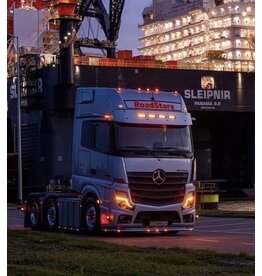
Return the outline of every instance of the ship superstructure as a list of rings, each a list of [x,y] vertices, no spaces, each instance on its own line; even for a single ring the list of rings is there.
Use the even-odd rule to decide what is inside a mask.
[[[139,27],[143,32],[143,36],[140,40],[142,46],[139,48],[143,55],[154,55],[158,59],[165,61],[175,61],[191,68],[195,66],[200,69],[199,65],[201,62],[203,69],[235,71],[253,71],[255,68],[255,0],[249,0],[242,1],[238,0],[211,1],[197,0],[188,1],[154,0],[152,6],[144,9],[143,13],[144,23]]]

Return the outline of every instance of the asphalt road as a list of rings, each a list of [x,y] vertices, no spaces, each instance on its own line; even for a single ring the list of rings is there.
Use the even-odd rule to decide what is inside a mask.
[[[140,246],[143,247],[165,247],[163,248],[176,247],[194,249],[205,249],[214,250],[218,252],[235,253],[245,253],[249,255],[255,255],[255,219],[247,218],[228,218],[206,217],[200,217],[197,221],[194,230],[189,232],[182,232],[182,231],[175,235],[170,234],[166,235],[158,234],[160,235],[122,235],[124,234],[97,237],[95,236],[88,236],[79,234],[75,234],[76,237],[85,239],[96,239],[119,244]],[[8,214],[7,223],[8,229],[23,229],[23,215],[20,210],[14,209],[8,209]],[[25,230],[30,231],[30,229],[26,229]]]

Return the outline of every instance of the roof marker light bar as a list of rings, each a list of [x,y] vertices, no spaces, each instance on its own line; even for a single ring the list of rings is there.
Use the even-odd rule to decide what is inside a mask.
[[[159,115],[151,113],[149,114],[142,113],[138,113],[137,116],[138,118],[143,119],[158,119],[156,118],[160,119],[175,120],[176,118],[176,116],[172,114],[159,114]]]
[[[144,91],[143,89],[139,87],[138,89],[137,87],[137,92],[141,93],[141,92],[145,91],[146,93],[150,93],[151,92],[157,94],[161,91],[157,88],[153,90],[150,90],[150,88],[146,88]]]

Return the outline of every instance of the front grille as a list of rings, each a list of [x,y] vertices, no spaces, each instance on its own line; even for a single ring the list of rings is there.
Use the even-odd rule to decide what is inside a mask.
[[[154,183],[152,177],[154,172],[129,172],[128,175],[129,187],[131,195],[132,201],[135,203],[145,204],[148,205],[161,206],[171,204],[180,203],[183,201],[185,192],[185,184],[187,183],[188,173],[167,172],[165,181],[162,185],[158,185]]]

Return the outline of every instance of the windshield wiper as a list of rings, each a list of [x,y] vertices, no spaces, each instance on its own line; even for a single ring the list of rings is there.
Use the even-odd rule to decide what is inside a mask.
[[[144,151],[151,154],[154,158],[156,158],[160,161],[159,157],[151,150],[149,148],[141,146],[129,146],[125,147],[122,147],[119,149],[124,150],[140,150],[137,152],[141,152]]]
[[[158,150],[163,150],[167,152],[168,154],[173,155],[181,155],[186,158],[191,157],[193,156],[192,152],[176,147],[158,147],[153,149]]]

